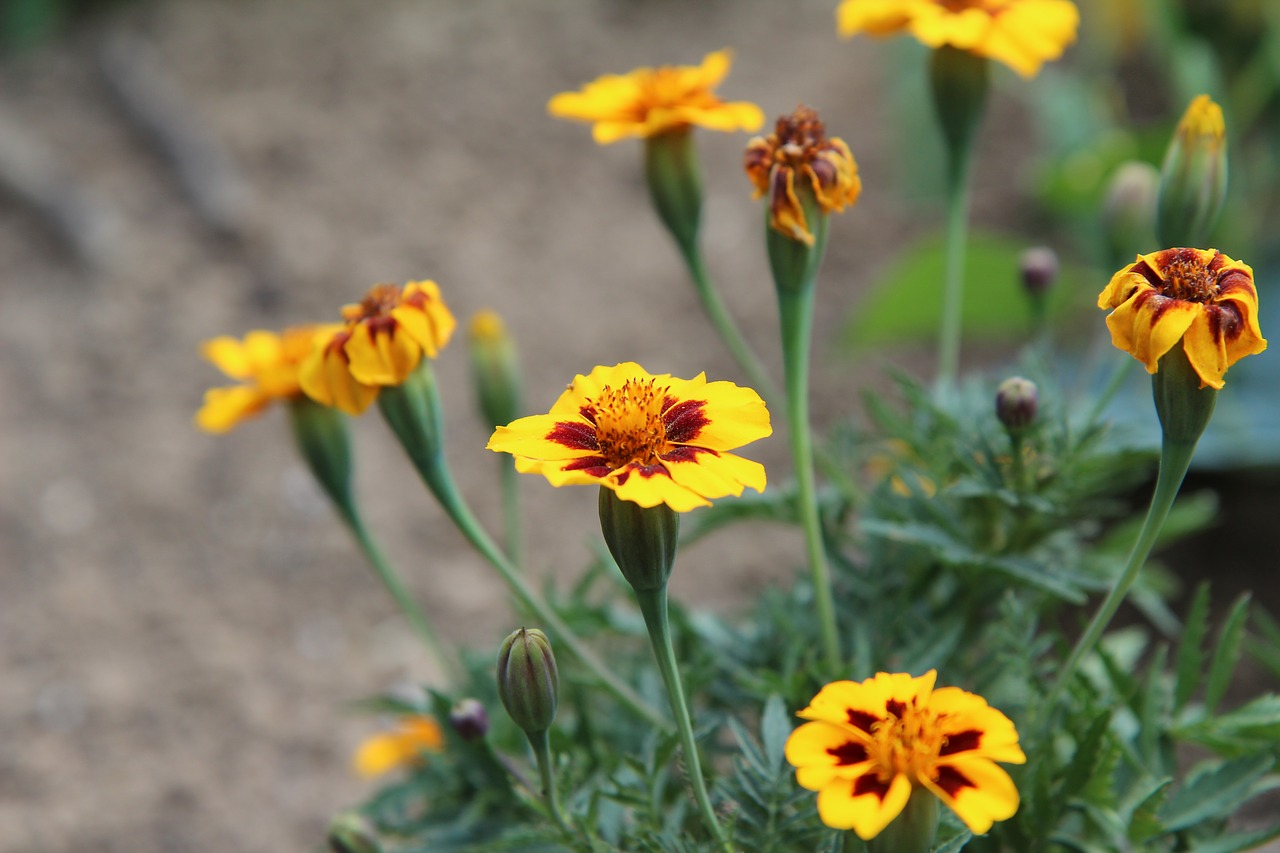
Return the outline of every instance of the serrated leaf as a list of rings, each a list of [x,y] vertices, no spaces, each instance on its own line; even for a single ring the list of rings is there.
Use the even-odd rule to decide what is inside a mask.
[[[1158,815],[1159,810],[1165,801],[1172,780],[1166,778],[1160,785],[1140,802],[1129,817],[1127,837],[1132,841],[1140,843],[1162,834],[1164,830]]]
[[[1207,581],[1198,585],[1185,621],[1183,632],[1176,654],[1176,678],[1174,696],[1174,712],[1182,709],[1200,684],[1205,657],[1203,645],[1207,633],[1210,600],[1209,585]]]
[[[1239,659],[1245,624],[1248,614],[1249,594],[1245,593],[1237,599],[1223,625],[1210,667],[1204,702],[1207,710],[1212,711],[1224,696]]]
[[[1059,801],[1065,801],[1083,790],[1102,766],[1104,739],[1110,722],[1111,712],[1107,710],[1097,715],[1077,742],[1075,754],[1062,776],[1062,781],[1059,787]]]
[[[1257,755],[1227,761],[1197,775],[1184,787],[1168,800],[1160,815],[1167,831],[1175,831],[1187,828],[1207,819],[1232,814],[1250,796],[1254,783],[1271,770],[1275,760],[1273,756]]]

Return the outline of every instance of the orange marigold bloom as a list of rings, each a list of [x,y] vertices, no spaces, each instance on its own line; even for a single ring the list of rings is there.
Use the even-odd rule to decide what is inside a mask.
[[[1097,299],[1099,308],[1113,310],[1106,320],[1114,345],[1143,362],[1149,374],[1157,373],[1159,359],[1180,342],[1203,387],[1222,388],[1226,370],[1242,357],[1264,351],[1268,343],[1262,338],[1257,317],[1257,297],[1252,268],[1213,249],[1172,248],[1138,257],[1134,263],[1117,272]]]
[[[301,389],[316,402],[339,408],[351,414],[359,414],[376,399],[378,387],[401,384],[417,368],[423,357],[434,358],[448,342],[456,325],[456,320],[443,301],[438,285],[433,281],[412,281],[401,287],[389,284],[375,285],[361,302],[343,306],[342,313],[346,323],[307,359],[300,372]]]
[[[593,122],[593,137],[597,143],[605,144],[629,137],[645,138],[672,131],[683,130],[695,125],[721,131],[754,131],[762,125],[764,118],[760,108],[750,102],[723,102],[713,91],[728,73],[731,63],[731,51],[723,50],[707,54],[700,66],[641,67],[623,75],[605,75],[586,85],[579,91],[559,93],[548,102],[548,112],[555,117]]]
[[[423,760],[424,753],[439,751],[444,745],[443,735],[439,725],[431,716],[407,716],[400,720],[396,730],[371,736],[360,745],[353,757],[353,766],[358,775],[367,778],[378,776],[395,769],[420,764]]]
[[[797,174],[811,189],[823,213],[838,212],[855,203],[861,191],[861,184],[856,163],[846,143],[838,138],[826,138],[824,126],[814,110],[800,105],[792,114],[778,118],[774,132],[765,137],[756,137],[749,141],[744,157],[744,167],[755,188],[755,199],[769,193],[770,223],[774,229],[811,247],[815,241],[797,191]]]
[[[1026,762],[1013,722],[979,696],[954,687],[935,688],[936,670],[914,678],[906,673],[880,673],[862,682],[840,681],[827,684],[797,716],[811,721],[794,730],[785,746],[786,759],[797,768],[797,783],[818,793],[817,807],[823,822],[836,829],[853,829],[864,841],[876,837],[902,812],[915,787],[925,788],[956,813],[974,834],[985,834],[995,821],[1009,819],[1019,807],[1019,794],[1011,778],[996,762],[1020,764]]]
[[[875,36],[891,35],[906,30],[931,49],[947,45],[1004,63],[1024,77],[1034,76],[1045,61],[1057,59],[1068,45],[1075,41],[1080,12],[1071,0],[843,0],[837,10],[837,24],[840,35],[846,38],[862,32]]]
[[[296,398],[301,395],[299,376],[301,365],[316,347],[317,339],[336,328],[309,325],[286,329],[279,333],[262,330],[251,331],[241,340],[227,336],[218,337],[205,342],[201,349],[203,355],[226,375],[243,383],[235,386],[212,388],[206,392],[203,404],[195,417],[198,427],[210,432],[222,433],[230,430],[243,420],[259,413],[275,400]]]

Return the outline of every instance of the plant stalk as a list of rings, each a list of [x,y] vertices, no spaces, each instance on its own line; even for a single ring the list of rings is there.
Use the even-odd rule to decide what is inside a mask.
[[[568,824],[560,805],[552,764],[549,740],[549,730],[526,734],[534,753],[541,780],[542,792],[548,809],[557,826],[571,839],[575,834]]]
[[[955,383],[958,370],[961,339],[966,245],[968,236],[969,180],[971,163],[970,146],[967,142],[962,145],[948,147],[946,242],[946,260],[942,319],[939,339],[937,381],[940,387],[950,387]]]

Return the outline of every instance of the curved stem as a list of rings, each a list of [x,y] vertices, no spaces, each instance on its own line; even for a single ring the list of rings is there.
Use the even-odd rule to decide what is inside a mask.
[[[939,386],[946,387],[954,384],[958,370],[963,302],[965,253],[967,240],[970,160],[968,144],[948,149],[947,213],[946,228],[946,260],[942,322],[939,341],[937,379]]]
[[[732,847],[714,811],[703,776],[691,719],[679,674],[670,630],[666,584],[656,589],[636,590],[636,596],[648,630],[657,663],[668,693],[690,781],[696,801],[705,821],[720,845],[727,853],[731,853]]]
[[[1195,443],[1174,443],[1166,440],[1163,444],[1157,480],[1149,509],[1138,537],[1129,554],[1124,568],[1064,664],[1045,702],[1046,713],[1052,713],[1053,707],[1083,659],[1095,646],[1136,580],[1157,538],[1178,493],[1194,452]]]
[[[419,468],[419,473],[457,527],[482,556],[498,571],[522,607],[534,615],[555,634],[557,641],[594,673],[604,687],[633,711],[661,729],[670,730],[670,724],[661,713],[646,702],[629,686],[615,675],[605,662],[595,655],[559,616],[528,584],[522,575],[482,527],[461,496],[444,461],[439,459],[433,466]]]
[[[572,838],[575,834],[567,822],[560,805],[552,766],[548,730],[534,733],[528,733],[527,737],[534,753],[540,775],[543,795],[546,800],[547,807],[554,821],[567,837]]]
[[[797,483],[800,517],[803,526],[823,649],[829,676],[837,675],[842,665],[834,608],[830,572],[827,564],[817,503],[813,453],[808,404],[808,379],[810,335],[815,288],[810,284],[793,291],[778,290],[787,399],[787,415]]]
[[[523,568],[523,530],[519,491],[519,472],[514,468],[514,459],[506,458],[505,454],[499,459],[503,507],[504,543],[508,559],[517,568]]]

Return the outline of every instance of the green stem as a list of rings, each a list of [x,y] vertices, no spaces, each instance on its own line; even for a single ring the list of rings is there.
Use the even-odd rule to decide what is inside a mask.
[[[560,805],[552,765],[548,730],[526,734],[534,754],[541,778],[542,792],[546,800],[547,807],[554,821],[566,836],[572,838],[575,834],[567,822]]]
[[[451,677],[458,678],[462,674],[453,655],[448,654],[426,615],[418,605],[376,541],[371,535],[353,504],[338,505],[338,510],[376,574],[403,614],[431,652],[449,673]]]
[[[965,144],[948,148],[946,244],[946,260],[943,308],[939,342],[937,379],[940,387],[948,387],[954,384],[958,371],[963,303],[965,252],[967,243],[970,159],[970,146]]]
[[[434,465],[418,468],[420,475],[458,528],[473,546],[498,572],[523,608],[534,615],[556,635],[557,641],[595,674],[605,688],[630,709],[656,727],[669,731],[670,724],[659,711],[651,706],[630,687],[616,676],[607,664],[594,654],[561,618],[528,584],[521,573],[511,562],[484,529],[464,501],[445,462],[441,458]]]
[[[787,400],[787,415],[797,483],[800,516],[803,527],[824,654],[829,676],[838,675],[842,665],[834,608],[831,579],[825,553],[817,501],[808,400],[809,351],[815,287],[811,281],[807,286],[785,291],[778,291]]]
[[[523,530],[519,491],[519,473],[514,466],[514,460],[504,455],[499,459],[503,507],[504,539],[507,556],[512,564],[518,568],[523,567]]]
[[[1015,491],[1020,493],[1025,491],[1027,487],[1026,470],[1024,459],[1024,439],[1021,431],[1012,431],[1008,433],[1011,447],[1011,477],[1013,481]]]
[[[1158,477],[1148,512],[1138,537],[1130,552],[1124,568],[1061,669],[1045,703],[1046,715],[1052,713],[1053,707],[1084,657],[1092,651],[1133,585],[1153,546],[1168,515],[1189,467],[1195,448],[1195,442],[1173,442],[1165,440],[1162,447]]]
[[[732,847],[716,815],[706,787],[687,703],[678,671],[669,622],[667,589],[665,584],[656,589],[636,590],[636,596],[647,627],[658,666],[667,690],[681,743],[689,778],[697,803],[705,821],[720,845],[727,853],[731,853]]]

